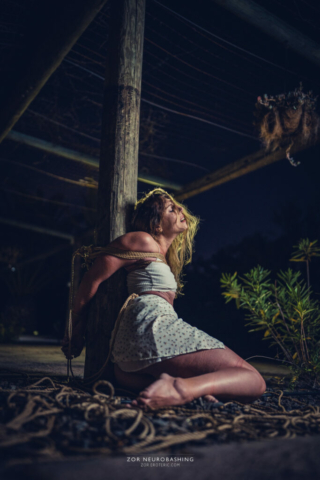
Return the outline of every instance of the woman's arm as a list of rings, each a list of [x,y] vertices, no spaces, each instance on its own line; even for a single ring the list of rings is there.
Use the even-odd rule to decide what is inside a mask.
[[[62,351],[68,359],[70,358],[79,356],[84,346],[84,336],[86,328],[87,319],[85,314],[90,301],[96,293],[100,284],[106,280],[125,264],[125,260],[107,255],[101,255],[97,257],[89,271],[85,273],[80,285],[74,301],[72,313],[72,331],[71,350],[69,350],[69,336],[67,331],[62,343]]]
[[[74,301],[73,310],[74,314],[80,314],[84,312],[86,307],[97,291],[100,284],[112,276],[117,270],[130,264],[134,261],[132,260],[124,259],[112,256],[112,255],[101,254],[96,259],[89,271],[85,274],[79,287],[76,297]],[[158,247],[151,235],[145,232],[130,232],[115,239],[110,245],[127,251],[158,252]]]
[[[79,315],[85,313],[89,303],[96,293],[101,283],[109,278],[118,270],[126,264],[126,260],[108,255],[103,254],[98,256],[89,270],[84,275],[73,303],[73,312]]]
[[[84,335],[86,328],[86,312],[90,301],[96,293],[100,284],[112,276],[117,270],[130,264],[135,261],[120,258],[104,254],[102,254],[97,257],[89,271],[84,275],[73,303],[72,318],[72,335],[71,356],[79,356],[84,346]],[[158,252],[158,248],[153,238],[147,232],[131,232],[119,237],[110,244],[126,251]],[[69,343],[68,332],[62,342],[62,350],[68,358],[69,350]]]

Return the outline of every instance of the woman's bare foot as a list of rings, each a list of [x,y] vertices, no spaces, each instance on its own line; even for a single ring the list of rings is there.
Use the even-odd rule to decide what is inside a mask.
[[[166,406],[181,405],[187,403],[193,399],[187,389],[183,378],[175,378],[163,372],[158,379],[140,393],[136,400],[131,401],[133,406],[143,407],[147,406],[151,408],[154,408]]]

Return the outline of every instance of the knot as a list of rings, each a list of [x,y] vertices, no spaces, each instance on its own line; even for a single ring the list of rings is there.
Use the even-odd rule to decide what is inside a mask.
[[[87,268],[88,271],[96,254],[96,252],[97,248],[92,244],[88,246],[82,246],[74,253],[74,257],[78,255],[79,256],[83,258],[84,262],[81,266],[83,268]]]

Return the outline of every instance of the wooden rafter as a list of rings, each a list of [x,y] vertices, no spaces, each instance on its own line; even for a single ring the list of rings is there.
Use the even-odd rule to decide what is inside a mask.
[[[74,237],[73,235],[47,228],[36,225],[33,225],[28,223],[15,220],[6,218],[0,217],[0,223],[6,224],[15,227],[29,230],[34,231],[38,233],[57,237],[69,240],[70,244],[74,244]]]
[[[7,139],[27,145],[52,154],[58,156],[66,158],[73,161],[99,169],[99,159],[81,152],[66,148],[56,144],[28,135],[13,130],[7,134]],[[168,179],[162,178],[157,176],[139,172],[138,175],[138,181],[144,183],[161,187],[169,188],[173,190],[179,190],[183,187],[181,185]],[[88,185],[92,188],[95,185]]]
[[[247,156],[220,169],[214,171],[188,184],[181,190],[175,194],[175,198],[179,201],[182,201],[205,191],[242,176],[258,169],[286,158],[286,152],[285,148],[280,150],[266,154],[265,150],[261,150]],[[304,145],[299,145],[291,148],[291,155],[308,148]]]
[[[39,7],[43,9],[44,17],[38,32],[30,32],[30,45],[26,45],[26,54],[28,59],[25,65],[21,66],[17,81],[13,82],[11,90],[5,92],[0,110],[0,144],[5,137],[40,91],[50,77],[57,68],[79,38],[108,0],[56,0],[52,2],[45,2]]]
[[[265,33],[275,39],[300,55],[306,58],[318,66],[320,66],[320,45],[291,26],[258,4],[250,0],[213,0],[218,4]]]

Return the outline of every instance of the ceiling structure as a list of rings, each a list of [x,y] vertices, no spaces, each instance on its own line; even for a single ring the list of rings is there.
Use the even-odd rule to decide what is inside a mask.
[[[201,0],[189,4],[179,0],[147,0],[143,67],[138,190],[139,196],[159,184],[179,197],[180,188],[194,195],[250,171],[248,160],[253,166],[261,157],[261,146],[253,124],[256,99],[258,95],[283,93],[293,90],[302,82],[305,89],[319,92],[318,65],[260,29],[212,0]],[[73,238],[94,227],[95,217],[105,62],[108,45],[109,3],[100,1],[105,4],[86,27],[84,15],[83,32],[54,70],[0,145],[0,160],[3,172],[0,184],[0,221],[30,228],[40,228]],[[4,103],[16,82],[28,71],[33,50],[39,47],[39,31],[45,37],[39,1],[3,0],[1,9],[0,32],[1,64],[1,96]],[[320,7],[307,0],[288,1],[280,0],[257,0],[255,5],[265,8],[288,26],[297,30],[315,44],[320,44]]]

